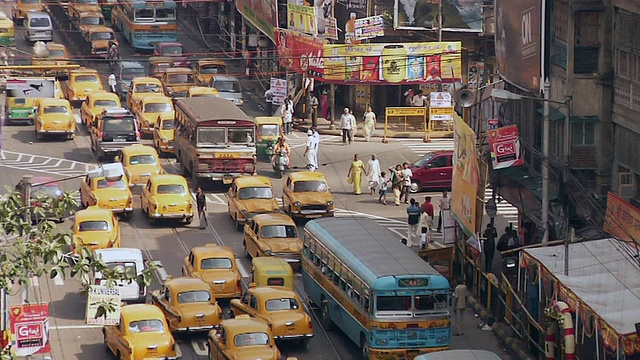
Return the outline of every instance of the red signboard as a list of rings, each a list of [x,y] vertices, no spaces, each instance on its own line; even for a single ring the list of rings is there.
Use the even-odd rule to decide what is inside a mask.
[[[489,143],[491,154],[492,165],[493,169],[498,169],[521,165],[523,164],[521,153],[518,128],[515,124],[494,129],[488,131]]]
[[[25,305],[12,306],[10,313],[10,321],[15,343],[14,352],[16,356],[24,356],[39,353],[46,353],[50,352],[50,347],[48,339],[48,322],[49,312],[47,304],[29,304]]]
[[[306,74],[310,76],[321,80],[324,76],[324,45],[326,41],[296,32],[283,29],[277,29],[276,43],[281,66],[290,71]]]

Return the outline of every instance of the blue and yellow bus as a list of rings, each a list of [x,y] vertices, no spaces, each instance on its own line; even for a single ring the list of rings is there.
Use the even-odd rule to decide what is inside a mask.
[[[177,42],[176,5],[174,0],[123,0],[117,2],[111,13],[111,20],[113,25],[116,30],[120,31],[129,42],[133,48],[144,50],[152,50],[156,42]]]
[[[449,281],[398,240],[395,235],[371,219],[350,217],[346,218],[325,218],[311,221],[305,225],[302,270],[304,288],[309,298],[320,307],[321,324],[326,329],[338,328],[361,348],[363,359],[412,359],[421,354],[450,349],[450,329],[451,325],[450,306],[451,291]]]

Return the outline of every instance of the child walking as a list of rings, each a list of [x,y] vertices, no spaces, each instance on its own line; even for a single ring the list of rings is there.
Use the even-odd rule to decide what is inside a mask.
[[[388,188],[388,184],[389,180],[386,174],[386,172],[381,172],[380,177],[380,181],[379,188],[380,186],[379,193],[379,197],[378,201],[382,203],[383,205],[387,205],[387,200],[386,196]]]

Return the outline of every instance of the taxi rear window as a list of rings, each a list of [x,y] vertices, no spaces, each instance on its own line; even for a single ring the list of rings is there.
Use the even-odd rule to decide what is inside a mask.
[[[86,231],[107,231],[109,228],[108,223],[105,221],[84,221],[79,224],[79,231],[83,232]]]
[[[201,267],[203,270],[216,269],[231,269],[232,267],[232,263],[230,259],[226,258],[206,258],[208,259],[203,259],[201,262]]]

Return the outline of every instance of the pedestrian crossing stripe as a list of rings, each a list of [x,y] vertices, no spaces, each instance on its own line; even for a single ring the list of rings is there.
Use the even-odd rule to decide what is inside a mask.
[[[454,151],[454,143],[453,139],[432,139],[431,142],[425,142],[421,139],[401,139],[403,140],[397,140],[410,149],[420,157],[425,155],[430,152],[439,151]]]

